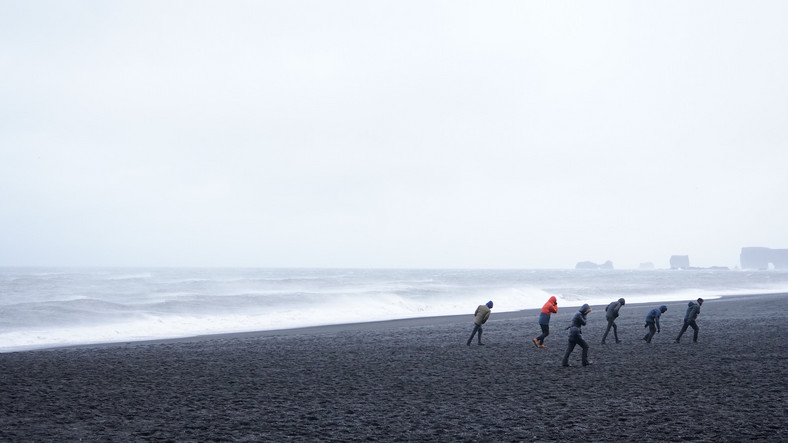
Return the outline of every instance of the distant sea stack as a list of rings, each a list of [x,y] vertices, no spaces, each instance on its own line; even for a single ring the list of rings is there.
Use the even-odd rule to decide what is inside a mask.
[[[690,263],[688,255],[672,255],[670,258],[670,265],[671,269],[686,269],[690,268]]]
[[[763,247],[743,247],[740,256],[740,264],[743,269],[769,269],[771,264],[776,269],[788,269],[788,249],[774,249]]]
[[[578,262],[575,267],[575,269],[613,269],[613,263],[609,260],[601,264],[597,264],[593,262],[587,261]]]

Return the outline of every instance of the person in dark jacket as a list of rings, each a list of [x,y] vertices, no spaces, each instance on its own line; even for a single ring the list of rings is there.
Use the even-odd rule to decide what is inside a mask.
[[[620,308],[625,305],[625,298],[621,298],[616,301],[611,302],[606,308],[606,318],[608,323],[607,328],[602,338],[601,344],[604,344],[607,336],[612,326],[614,335],[616,343],[621,343],[621,339],[620,341],[617,334],[617,326],[614,321],[618,318]]]
[[[588,360],[588,345],[582,336],[582,326],[586,325],[586,317],[592,310],[588,304],[584,304],[574,315],[571,321],[571,325],[569,328],[569,335],[568,346],[563,359],[562,364],[563,367],[569,366],[568,359],[576,345],[580,345],[582,349],[582,362],[583,366],[587,366],[593,363]]]
[[[661,314],[667,311],[667,307],[663,305],[658,308],[654,308],[649,311],[646,316],[645,321],[645,327],[649,327],[649,331],[643,338],[647,343],[651,343],[654,334],[660,332],[660,322],[659,322]]]
[[[696,300],[688,302],[688,307],[684,318],[684,322],[681,330],[674,343],[680,343],[681,337],[688,327],[692,327],[694,331],[693,343],[697,343],[699,330],[696,320],[700,312],[700,308],[704,301],[701,297]]]
[[[489,300],[486,304],[480,305],[477,308],[474,314],[474,328],[470,337],[467,342],[467,345],[470,346],[474,336],[478,331],[478,345],[485,345],[482,341],[482,326],[488,319],[491,313],[491,310],[493,306],[493,302]]]
[[[539,315],[538,324],[540,325],[542,333],[541,335],[533,339],[534,344],[539,348],[547,348],[544,344],[544,340],[549,334],[549,322],[552,313],[557,313],[557,300],[555,296],[551,296],[547,302],[543,306]]]

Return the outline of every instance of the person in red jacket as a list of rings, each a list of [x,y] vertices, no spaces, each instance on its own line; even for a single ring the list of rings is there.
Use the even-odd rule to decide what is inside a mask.
[[[557,313],[557,300],[555,296],[551,296],[547,302],[543,306],[540,313],[538,322],[541,328],[542,334],[532,340],[537,348],[547,348],[544,344],[544,340],[549,334],[549,324],[551,313]]]

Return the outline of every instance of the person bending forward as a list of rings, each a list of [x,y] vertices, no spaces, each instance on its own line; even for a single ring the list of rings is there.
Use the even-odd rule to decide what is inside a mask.
[[[569,332],[568,346],[563,359],[562,364],[563,367],[569,366],[568,359],[576,345],[580,345],[582,349],[582,362],[583,366],[587,366],[593,363],[588,360],[588,345],[582,336],[582,326],[586,325],[586,317],[592,310],[588,304],[584,304],[573,316]]]
[[[488,319],[491,313],[491,310],[493,306],[493,302],[489,300],[486,304],[478,306],[474,314],[474,328],[470,337],[467,342],[467,345],[470,346],[473,338],[478,332],[478,345],[485,345],[482,341],[482,326]]]
[[[643,338],[647,343],[651,343],[654,334],[660,332],[660,322],[659,322],[661,314],[667,311],[667,307],[663,305],[658,308],[654,308],[649,311],[646,316],[645,321],[645,327],[649,327],[649,331]]]
[[[688,328],[688,327],[692,327],[694,331],[693,342],[697,343],[698,339],[699,329],[696,320],[700,312],[700,308],[704,301],[701,297],[696,300],[688,302],[688,307],[684,318],[684,322],[681,330],[674,343],[680,343],[681,337]]]
[[[543,306],[539,316],[538,323],[540,326],[542,333],[541,335],[533,339],[534,344],[539,348],[547,348],[544,344],[544,340],[549,334],[549,326],[550,318],[552,313],[557,313],[557,300],[555,296],[551,296],[547,302]]]
[[[617,326],[614,321],[618,318],[620,308],[625,305],[625,298],[621,298],[616,301],[610,303],[605,309],[606,313],[606,318],[608,323],[607,328],[602,338],[601,344],[604,344],[609,332],[612,326],[616,343],[620,343],[617,333]]]

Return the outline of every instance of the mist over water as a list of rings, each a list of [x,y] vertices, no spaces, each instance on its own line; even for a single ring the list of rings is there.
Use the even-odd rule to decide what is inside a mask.
[[[716,297],[722,295],[774,292],[788,292],[788,271],[693,270],[689,271],[573,270],[437,270],[191,268],[72,269],[62,268],[1,268],[0,273],[0,352],[66,345],[182,337],[206,334],[278,329],[332,324],[472,313],[476,306],[489,300],[495,303],[494,312],[539,308],[552,295],[556,295],[562,308],[584,304],[600,305],[623,296],[630,303]]]

